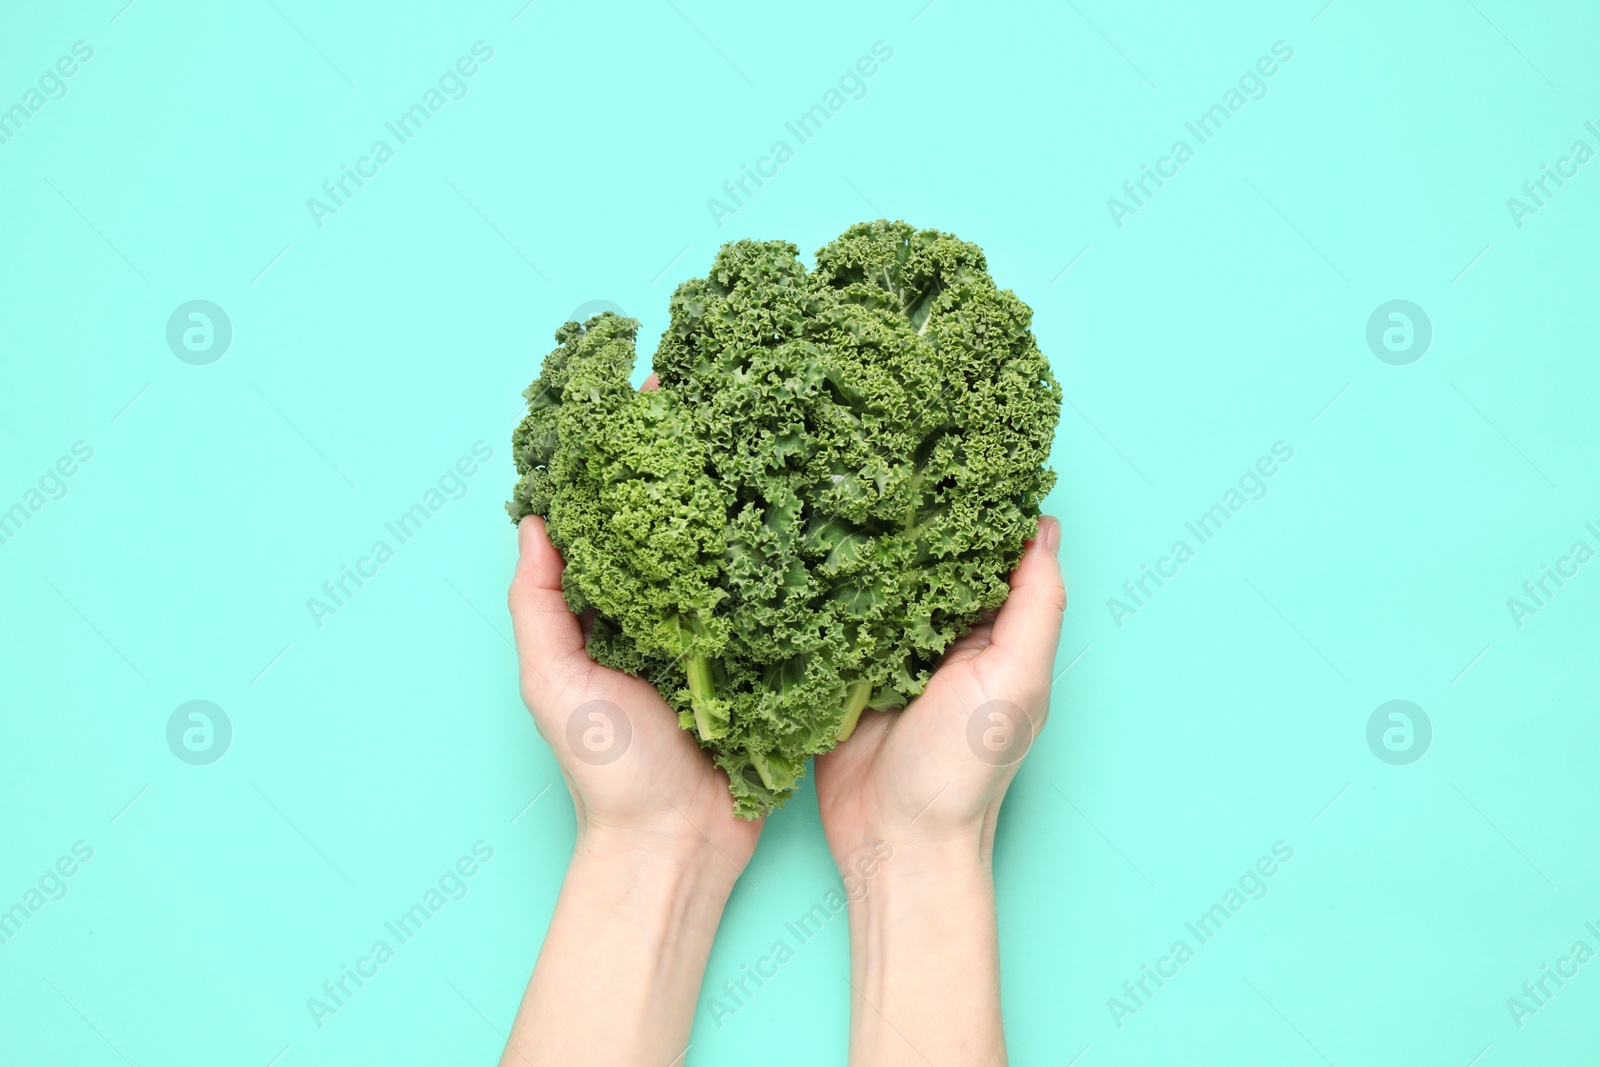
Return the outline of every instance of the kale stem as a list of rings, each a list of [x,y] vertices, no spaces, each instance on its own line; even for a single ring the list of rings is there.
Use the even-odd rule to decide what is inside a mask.
[[[686,665],[687,678],[691,694],[691,701],[698,732],[702,741],[710,741],[721,735],[714,718],[714,709],[716,697],[715,688],[711,676],[709,659],[700,655],[693,655],[688,658]]]
[[[867,681],[858,681],[848,687],[844,715],[837,734],[837,741],[841,743],[849,738],[855,729],[871,695],[872,685]]]
[[[768,789],[781,792],[781,788],[777,783],[769,763],[760,753],[753,751],[747,751],[746,754],[755,768],[763,783]]]

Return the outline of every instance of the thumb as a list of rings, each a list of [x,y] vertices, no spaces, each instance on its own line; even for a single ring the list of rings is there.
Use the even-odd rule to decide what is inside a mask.
[[[1040,519],[1038,535],[1026,545],[1023,556],[1010,578],[1011,590],[994,621],[991,644],[1002,648],[1022,666],[1049,672],[1053,665],[1060,635],[1062,619],[1067,599],[1057,554],[1060,546],[1061,525],[1057,519],[1047,516]]]
[[[548,537],[543,518],[528,515],[518,524],[519,556],[508,598],[518,656],[522,660],[525,685],[534,699],[541,701],[553,698],[577,656],[588,662],[583,653],[583,637],[579,621],[569,608],[562,593],[563,558]]]

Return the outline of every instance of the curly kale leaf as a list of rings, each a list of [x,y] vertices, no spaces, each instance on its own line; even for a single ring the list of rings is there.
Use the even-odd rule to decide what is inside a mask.
[[[726,493],[706,472],[707,450],[675,397],[657,392],[637,393],[629,384],[638,322],[607,312],[583,324],[567,323],[556,335],[562,344],[547,357],[541,376],[529,389],[530,413],[514,433],[514,455],[521,478],[508,509],[515,520],[527,514],[543,514],[552,540],[568,562],[563,574],[564,596],[575,611],[595,608],[605,619],[615,665],[636,671],[651,660],[677,661],[696,694],[691,710],[702,736],[713,739],[725,731],[730,709],[700,680],[725,646],[730,621],[715,609],[727,595],[719,580],[725,541]]]

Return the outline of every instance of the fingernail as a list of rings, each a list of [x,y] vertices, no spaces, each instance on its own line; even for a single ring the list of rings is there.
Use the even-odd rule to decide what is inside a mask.
[[[1061,526],[1059,521],[1053,518],[1046,518],[1043,525],[1042,537],[1046,548],[1051,551],[1053,555],[1059,555]]]

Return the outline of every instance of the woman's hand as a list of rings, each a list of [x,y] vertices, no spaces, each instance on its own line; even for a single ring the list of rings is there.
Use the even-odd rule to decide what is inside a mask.
[[[1060,523],[1046,517],[1011,578],[1011,592],[999,612],[953,645],[923,692],[901,712],[867,712],[849,739],[815,762],[818,799],[824,831],[841,874],[858,882],[850,904],[852,976],[851,1064],[1000,1064],[1006,1061],[1000,1010],[997,936],[991,861],[995,826],[1003,796],[1045,719],[1066,596],[1058,562]]]
[[[1046,720],[1053,668],[1066,597],[1058,561],[1060,522],[1046,517],[1011,578],[1011,593],[996,617],[981,622],[950,648],[923,693],[902,711],[865,713],[850,738],[816,762],[816,782],[823,824],[835,859],[843,863],[879,839],[899,848],[965,849],[973,863],[988,863],[998,809],[1020,761]]]
[[[539,730],[554,753],[574,802],[580,848],[637,849],[665,856],[696,856],[708,850],[737,876],[753,852],[762,824],[734,818],[726,777],[703,752],[650,682],[603,667],[587,656],[580,619],[570,611],[561,591],[562,557],[548,539],[542,518],[529,516],[519,526],[520,557],[508,597],[520,664],[521,692]]]

